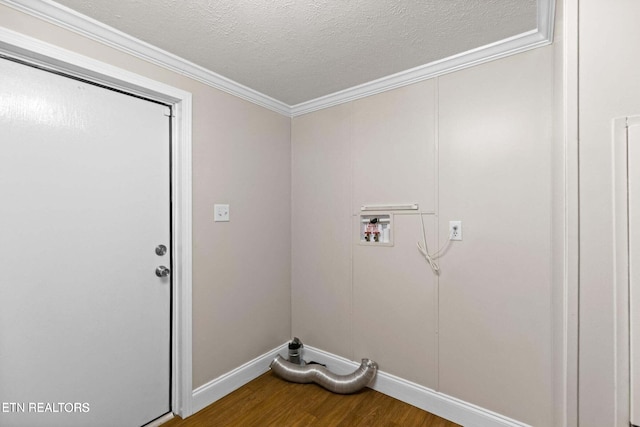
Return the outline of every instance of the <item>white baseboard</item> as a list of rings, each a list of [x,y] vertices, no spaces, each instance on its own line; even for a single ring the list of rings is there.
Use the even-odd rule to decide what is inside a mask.
[[[379,370],[376,377],[369,387],[377,391],[464,426],[483,427],[528,427],[528,425],[477,406],[384,372]],[[353,372],[360,364],[342,357],[305,345],[303,351],[303,358],[307,361],[313,361],[325,364],[331,371],[341,375]]]
[[[287,342],[270,351],[217,378],[193,390],[192,403],[192,413],[194,414],[204,408],[235,390],[256,378],[269,370],[269,365],[278,354],[287,357]]]
[[[379,370],[377,376],[369,387],[377,391],[449,420],[464,426],[483,427],[529,427],[529,425],[417,384]],[[271,361],[279,354],[287,358],[287,342],[276,348],[215,379],[193,391],[192,405],[193,413],[197,412],[259,376],[268,371]],[[304,346],[303,356],[306,361],[313,361],[325,364],[331,371],[341,375],[353,372],[360,364],[342,357],[308,346]]]
[[[143,427],[158,427],[174,418],[174,413],[170,412],[166,414],[149,423],[144,425]]]

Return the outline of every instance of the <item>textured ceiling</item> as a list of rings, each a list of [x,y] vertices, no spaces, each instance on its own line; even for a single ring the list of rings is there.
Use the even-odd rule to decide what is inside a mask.
[[[122,0],[55,0],[63,5],[287,104],[294,105],[513,36],[536,28],[537,0],[233,0]]]

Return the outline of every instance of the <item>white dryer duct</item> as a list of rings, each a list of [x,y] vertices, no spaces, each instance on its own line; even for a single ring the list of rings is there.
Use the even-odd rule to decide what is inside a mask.
[[[315,383],[334,393],[343,394],[349,394],[357,392],[367,386],[376,375],[378,367],[375,361],[367,359],[362,359],[361,365],[353,373],[345,375],[340,375],[333,373],[323,366],[318,364],[299,365],[290,362],[278,355],[273,361],[270,366],[272,371],[278,376],[288,381],[296,383]]]

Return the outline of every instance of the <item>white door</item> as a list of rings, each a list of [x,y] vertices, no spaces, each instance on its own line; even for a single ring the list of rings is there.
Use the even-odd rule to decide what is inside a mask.
[[[0,426],[140,426],[170,411],[170,276],[157,277],[157,266],[171,266],[170,253],[156,255],[158,244],[170,248],[170,119],[165,106],[0,58],[0,405]]]
[[[629,234],[629,264],[630,286],[629,292],[630,302],[630,346],[631,388],[630,392],[631,402],[631,424],[640,426],[640,125],[628,127],[628,178]]]

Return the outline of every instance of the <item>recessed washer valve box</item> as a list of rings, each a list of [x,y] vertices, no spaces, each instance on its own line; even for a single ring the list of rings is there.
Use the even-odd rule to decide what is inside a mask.
[[[393,215],[389,213],[382,213],[378,214],[360,214],[360,244],[364,245],[383,246],[393,246]]]

